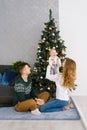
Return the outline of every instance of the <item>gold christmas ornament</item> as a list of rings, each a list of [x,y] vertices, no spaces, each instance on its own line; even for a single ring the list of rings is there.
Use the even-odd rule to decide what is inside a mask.
[[[49,61],[50,60],[47,60],[47,64]]]
[[[42,84],[38,84],[41,86],[42,86]]]
[[[49,48],[46,48],[46,50],[49,50]]]
[[[58,32],[58,29],[56,29],[56,32]]]
[[[49,26],[49,30],[52,30],[51,26],[50,28]]]

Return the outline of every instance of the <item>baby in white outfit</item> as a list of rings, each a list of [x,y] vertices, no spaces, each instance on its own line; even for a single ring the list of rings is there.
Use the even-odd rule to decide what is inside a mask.
[[[51,49],[50,50],[50,55],[49,60],[50,74],[58,74],[59,72],[59,67],[61,67],[61,61],[59,57],[58,58],[57,53],[55,49],[53,48]]]

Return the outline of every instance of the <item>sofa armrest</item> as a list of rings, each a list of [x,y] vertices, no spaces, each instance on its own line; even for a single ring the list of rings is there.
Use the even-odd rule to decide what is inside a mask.
[[[12,106],[14,93],[14,89],[13,86],[0,86],[0,106]]]

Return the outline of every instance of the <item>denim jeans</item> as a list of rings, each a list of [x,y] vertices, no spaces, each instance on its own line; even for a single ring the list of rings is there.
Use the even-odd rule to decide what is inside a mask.
[[[54,100],[48,101],[48,102],[41,106],[40,107],[40,111],[43,112],[53,112],[62,111],[64,106],[67,106],[69,103],[69,101],[59,100],[60,99],[56,99]]]

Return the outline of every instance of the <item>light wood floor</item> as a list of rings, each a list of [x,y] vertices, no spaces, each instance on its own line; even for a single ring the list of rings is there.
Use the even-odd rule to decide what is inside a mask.
[[[0,121],[0,130],[75,130],[73,129],[78,130],[84,130],[82,125],[80,121],[54,121],[56,120],[52,121],[47,121],[49,120],[45,121]]]
[[[83,128],[84,123],[82,123],[82,120],[42,120],[44,121],[40,120],[42,121],[38,120],[40,121],[36,120],[34,121],[30,120],[32,121],[28,120],[17,120],[19,121],[15,120],[0,120],[0,130],[75,130],[73,129],[78,130],[87,130],[84,126]],[[85,118],[85,119],[87,123],[87,110],[86,112],[87,104],[87,96],[76,96],[74,97],[73,97],[78,107],[82,113],[81,113],[84,118]]]

